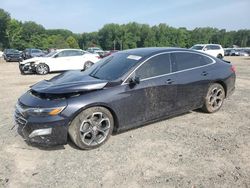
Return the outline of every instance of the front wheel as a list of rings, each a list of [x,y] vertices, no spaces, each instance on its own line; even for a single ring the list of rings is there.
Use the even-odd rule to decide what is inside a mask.
[[[79,114],[74,119],[69,127],[69,134],[72,141],[81,149],[93,149],[98,147],[105,143],[108,139],[113,131],[114,123],[113,117],[109,110],[105,108],[101,107],[92,107],[83,111]]]
[[[218,84],[219,83],[215,83],[211,85],[210,86],[208,89],[207,95],[206,95],[204,104],[202,108],[203,111],[209,113],[213,113],[219,110],[221,107],[224,101],[225,97],[225,91],[222,85]]]
[[[39,63],[36,67],[36,72],[37,74],[42,75],[48,74],[49,70],[48,64],[47,66],[45,63]]]

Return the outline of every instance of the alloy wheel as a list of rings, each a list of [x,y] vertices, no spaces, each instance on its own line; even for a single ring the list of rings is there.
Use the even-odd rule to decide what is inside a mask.
[[[209,102],[208,100],[208,102],[210,106],[214,111],[220,108],[223,102],[224,98],[224,93],[222,89],[217,87],[216,87],[212,89],[208,97]]]
[[[44,64],[41,64],[37,65],[37,66],[36,70],[38,74],[47,74],[48,72],[48,66]]]
[[[105,140],[109,133],[110,127],[110,121],[109,119],[104,113],[100,112],[94,112],[94,113],[90,115],[85,119],[82,122],[80,128],[80,136],[83,143],[89,146],[95,146],[100,144]]]

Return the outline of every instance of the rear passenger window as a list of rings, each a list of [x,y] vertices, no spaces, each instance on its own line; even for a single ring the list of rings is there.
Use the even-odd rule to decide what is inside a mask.
[[[188,69],[197,67],[202,66],[209,64],[213,62],[213,60],[209,58],[209,57],[194,53],[179,52],[175,52],[177,53],[174,53],[175,61],[175,63],[177,71],[185,70]]]
[[[142,79],[148,78],[152,77],[166,74],[171,72],[171,68],[170,55],[168,54],[161,54],[163,55],[158,55],[150,59],[142,65],[136,70],[135,74]]]

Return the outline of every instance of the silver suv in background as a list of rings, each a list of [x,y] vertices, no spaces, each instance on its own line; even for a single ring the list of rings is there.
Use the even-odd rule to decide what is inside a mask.
[[[189,49],[200,51],[213,56],[221,59],[224,57],[224,51],[221,45],[217,44],[197,44],[193,46]]]

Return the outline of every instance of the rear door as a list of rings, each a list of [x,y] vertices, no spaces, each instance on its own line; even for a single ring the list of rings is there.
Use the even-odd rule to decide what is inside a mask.
[[[211,78],[211,70],[210,72],[211,67],[209,65],[215,62],[214,60],[207,56],[196,53],[190,52],[174,52],[172,54],[173,70],[175,71],[177,88],[177,97],[176,106],[179,111],[184,111],[192,109],[199,108],[203,103],[204,98],[206,94]]]

